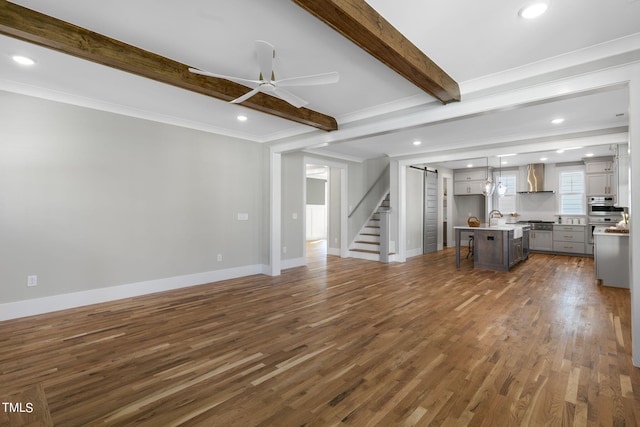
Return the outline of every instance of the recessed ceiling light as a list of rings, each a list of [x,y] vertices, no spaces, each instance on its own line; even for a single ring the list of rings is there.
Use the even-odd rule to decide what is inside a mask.
[[[243,122],[248,120],[248,117],[244,115],[238,115],[237,118],[237,120]]]
[[[548,8],[548,4],[545,2],[534,2],[536,3],[531,3],[519,10],[519,16],[525,19],[533,19],[538,17],[542,15]]]
[[[560,149],[555,152],[559,154],[565,153],[564,152],[565,150],[564,149]]]
[[[421,145],[421,141],[417,140],[413,142],[414,147],[415,146],[417,146]]]
[[[467,168],[472,168],[473,166],[473,164],[467,164]]]
[[[594,153],[586,153],[585,156],[588,157],[593,157],[594,155]]]
[[[539,161],[545,161],[549,159],[545,157],[544,157],[539,159],[541,160]]]
[[[15,62],[21,65],[30,66],[35,64],[35,62],[33,59],[23,56],[19,55],[15,55],[11,57]]]
[[[564,122],[566,120],[563,118],[556,118],[551,121],[552,124],[560,124]]]
[[[501,164],[504,165],[508,164],[508,162],[506,161],[502,161]]]
[[[500,158],[507,157],[515,156],[518,154],[514,153],[510,153],[508,154],[504,154],[496,156]]]

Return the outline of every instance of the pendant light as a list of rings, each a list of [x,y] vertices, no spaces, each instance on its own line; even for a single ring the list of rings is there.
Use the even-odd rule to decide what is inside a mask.
[[[506,185],[502,182],[501,178],[502,160],[501,156],[499,156],[500,162],[499,171],[499,175],[497,187],[496,187],[498,194],[499,197],[503,197],[506,193],[507,187],[506,189]]]
[[[489,173],[489,164],[488,157],[486,158],[487,166],[487,177],[483,184],[482,191],[483,195],[489,197],[494,193],[495,189],[495,184]]]

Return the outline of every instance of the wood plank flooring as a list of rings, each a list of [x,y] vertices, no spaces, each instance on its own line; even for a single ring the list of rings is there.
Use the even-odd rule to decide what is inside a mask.
[[[305,267],[288,270],[278,277],[255,276],[0,323],[0,395],[4,396],[41,386],[55,426],[131,425],[152,426],[331,426],[335,425],[382,426],[636,426],[640,424],[640,369],[631,366],[629,290],[596,286],[591,258],[535,254],[508,273],[472,269],[468,259],[456,270],[453,249],[409,259],[408,263],[387,265],[364,260],[316,257]]]

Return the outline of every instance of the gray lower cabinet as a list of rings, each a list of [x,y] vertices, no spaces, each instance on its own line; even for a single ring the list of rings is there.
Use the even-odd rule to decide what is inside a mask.
[[[630,288],[629,273],[629,235],[609,233],[595,229],[599,231],[594,232],[594,243],[595,269],[596,279],[601,280],[603,285],[624,288]]]
[[[475,233],[474,242],[475,246],[474,255],[474,267],[481,268],[506,271],[509,265],[508,259],[509,253],[509,245],[507,232],[499,230],[477,230]]]
[[[585,226],[559,225],[553,225],[553,252],[585,254]]]
[[[529,246],[531,250],[536,251],[553,251],[553,232],[544,230],[531,230],[529,233]]]
[[[474,259],[474,267],[503,271],[507,271],[516,264],[524,260],[528,257],[528,230],[523,232],[523,236],[518,238],[514,238],[514,230],[483,230],[475,231],[474,244],[475,242]]]

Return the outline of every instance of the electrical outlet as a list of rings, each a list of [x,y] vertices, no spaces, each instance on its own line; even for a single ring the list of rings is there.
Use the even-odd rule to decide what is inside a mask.
[[[298,219],[298,215],[295,211],[293,214],[292,212],[292,219],[296,220]]]
[[[37,275],[30,275],[28,276],[27,277],[27,286],[29,287],[33,287],[37,286]]]
[[[218,254],[217,257],[217,261],[219,261],[219,262],[223,260],[223,258],[222,254]]]

